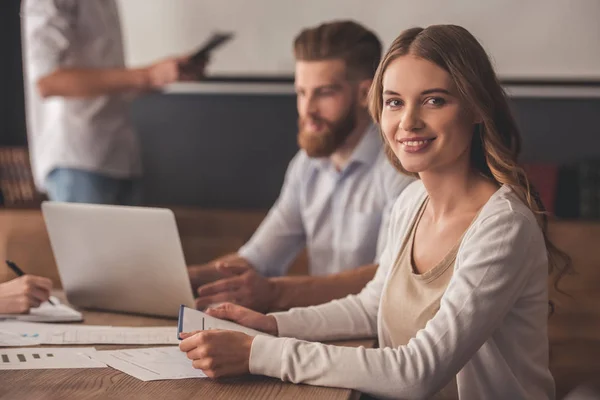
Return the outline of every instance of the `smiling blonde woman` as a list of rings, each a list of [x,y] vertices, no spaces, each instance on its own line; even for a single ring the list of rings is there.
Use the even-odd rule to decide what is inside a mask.
[[[548,341],[547,334],[549,265],[561,254],[547,239],[543,208],[517,161],[521,139],[504,94],[484,49],[470,33],[460,26],[441,25],[406,30],[395,40],[379,66],[371,91],[370,106],[372,116],[380,125],[389,158],[400,171],[420,178],[400,195],[393,210],[386,248],[376,275],[360,294],[315,307],[293,309],[288,312],[263,315],[228,303],[210,311],[212,315],[281,336],[252,338],[236,332],[204,332],[187,335],[180,347],[208,376],[225,376],[249,373],[267,375],[298,383],[350,388],[383,398],[554,399],[554,382],[548,368]],[[365,337],[378,335],[380,349],[349,348],[306,342]]]

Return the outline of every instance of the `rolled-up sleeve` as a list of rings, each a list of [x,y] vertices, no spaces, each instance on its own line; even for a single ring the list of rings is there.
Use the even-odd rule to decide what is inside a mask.
[[[24,55],[29,79],[34,82],[60,68],[64,63],[66,51],[74,39],[74,28],[77,16],[77,0],[24,0],[21,13],[23,24]]]
[[[238,251],[239,255],[247,259],[259,273],[265,276],[279,276],[285,274],[290,264],[299,252],[305,245],[306,239],[300,206],[299,194],[302,177],[302,155],[300,151],[289,164],[283,186],[279,197],[251,239]]]

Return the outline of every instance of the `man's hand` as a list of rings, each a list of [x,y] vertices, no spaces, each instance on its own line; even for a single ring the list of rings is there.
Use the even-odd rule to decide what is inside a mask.
[[[244,258],[239,256],[237,253],[231,253],[212,261],[201,265],[192,265],[188,266],[188,272],[193,290],[193,291],[197,292],[198,288],[203,285],[214,282],[221,279],[230,277],[232,274],[228,274],[226,269],[222,269],[223,266],[231,264],[232,265],[243,266],[248,268],[252,268],[251,264]]]
[[[30,309],[37,307],[42,303],[48,300],[52,286],[52,281],[47,278],[30,275],[25,275],[10,281],[0,284],[0,313],[28,313]]]
[[[216,264],[217,270],[226,277],[215,282],[204,285],[198,288],[197,292],[196,307],[199,309],[203,309],[213,304],[225,302],[229,302],[241,305],[257,311],[266,311],[270,309],[273,302],[277,295],[275,285],[270,281],[258,273],[247,263],[238,263],[232,261],[228,262],[221,262]]]
[[[205,264],[201,265],[192,265],[188,266],[188,273],[193,291],[196,292],[200,286],[216,281],[225,277],[218,271],[215,262]]]
[[[243,375],[249,373],[249,364],[250,354],[253,337],[239,332],[220,330],[207,330],[193,333],[182,333],[180,337],[184,339],[179,346],[180,350],[187,353],[187,357],[193,361],[192,366],[197,369],[201,369],[209,378],[217,378]]]
[[[169,58],[159,61],[144,69],[147,80],[147,84],[150,89],[160,89],[169,84],[175,82],[182,80],[181,67],[187,61],[185,57],[178,58]]]
[[[180,73],[183,75],[181,80],[188,81],[195,81],[202,80],[205,76],[206,65],[208,64],[208,58],[204,59],[200,61],[191,61],[189,57],[185,57],[180,64]]]
[[[196,81],[203,78],[206,65],[208,60],[200,62],[191,62],[188,55],[183,57],[174,57],[165,59],[157,62],[142,70],[146,77],[148,89],[160,89],[171,83],[181,81]]]

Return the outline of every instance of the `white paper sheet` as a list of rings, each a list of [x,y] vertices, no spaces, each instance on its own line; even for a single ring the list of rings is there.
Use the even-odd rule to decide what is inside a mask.
[[[0,330],[0,347],[29,346],[41,344],[41,340],[39,338],[25,337],[19,334],[13,332]]]
[[[130,344],[134,345],[173,344],[179,344],[176,327],[120,327],[64,324],[47,324],[10,321],[0,322],[0,331],[17,334],[24,338],[37,340],[39,344],[67,345],[80,344]]]
[[[44,344],[134,344],[138,345],[157,344],[178,344],[177,333],[175,327],[108,327],[110,328],[97,329],[93,330],[89,329],[64,329],[51,332],[48,332],[44,339]]]
[[[192,333],[190,332],[214,329],[221,329],[241,332],[251,336],[263,335],[268,336],[273,336],[263,332],[242,326],[242,325],[229,321],[223,320],[216,318],[197,310],[196,310],[183,306],[180,312],[180,319],[179,324],[181,332]]]
[[[94,348],[22,348],[12,349],[0,349],[0,370],[40,369],[90,368],[102,368],[107,366],[105,364],[91,357],[96,352]]]
[[[0,319],[14,319],[19,321],[40,322],[74,322],[82,320],[82,314],[64,304],[61,304],[59,299],[51,295],[51,299],[55,305],[53,305],[48,302],[42,303],[38,308],[32,308],[28,314],[0,314]]]
[[[178,347],[164,347],[137,349],[116,350],[110,351],[98,351],[91,355],[93,358],[118,370],[143,381],[166,380],[190,378],[202,378],[207,376],[200,370],[194,369],[192,365],[192,361],[187,358],[185,353],[181,352]]]

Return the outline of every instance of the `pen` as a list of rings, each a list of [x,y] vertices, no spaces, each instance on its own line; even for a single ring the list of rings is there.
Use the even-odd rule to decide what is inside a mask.
[[[10,269],[14,271],[16,275],[21,276],[25,275],[25,274],[13,261],[9,260],[5,260],[6,263]],[[54,303],[53,303],[51,299],[48,299],[48,302],[53,305],[57,305]]]

